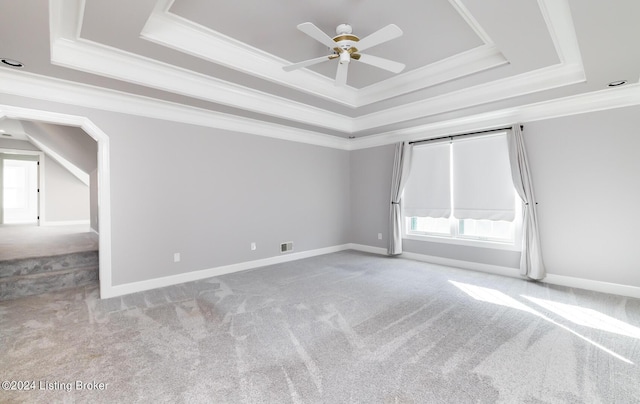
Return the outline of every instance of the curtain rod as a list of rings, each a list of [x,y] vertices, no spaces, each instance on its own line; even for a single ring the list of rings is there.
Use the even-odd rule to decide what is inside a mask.
[[[508,130],[513,127],[502,127],[504,128],[499,128],[481,131],[460,134],[454,135],[445,136],[434,138],[420,140],[414,141],[410,141],[409,144],[416,144],[445,139],[452,139],[456,137],[468,136],[501,131]],[[525,126],[520,125],[521,130],[523,130]]]

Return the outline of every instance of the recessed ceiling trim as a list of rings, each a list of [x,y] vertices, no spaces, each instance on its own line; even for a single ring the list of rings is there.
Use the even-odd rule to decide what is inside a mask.
[[[80,21],[80,13],[84,7],[84,0],[50,0],[51,62],[58,65],[158,89],[255,112],[335,130],[347,132],[352,132],[352,120],[346,116],[228,82],[104,45],[73,36]]]
[[[64,103],[78,106],[129,114],[135,110],[136,115],[262,136],[344,150],[355,150],[392,144],[401,141],[407,141],[506,125],[519,122],[529,122],[604,110],[640,105],[640,84],[636,84],[566,97],[444,121],[348,140],[311,131],[300,130],[286,126],[248,119],[169,102],[28,73],[11,71],[0,71],[0,78],[3,82],[3,93],[36,99]],[[24,116],[18,107],[0,104],[0,118],[39,120],[74,126],[86,126],[74,117],[54,112],[39,111],[37,117]],[[44,93],[41,88],[48,88]]]
[[[82,39],[65,37],[63,33],[74,32],[69,26],[77,27],[79,11],[84,4],[82,0],[69,1],[51,0],[51,37],[56,39],[52,41],[52,62],[68,67],[209,101],[334,130],[352,133],[458,109],[492,102],[584,81],[584,71],[566,0],[539,0],[545,7],[545,15],[552,14],[544,20],[551,25],[549,31],[564,60],[561,64],[476,86],[356,118],[349,117],[217,79],[201,74]],[[375,93],[375,85],[367,88],[373,100],[384,95]],[[564,3],[565,7],[553,6],[557,3]],[[497,57],[496,53],[491,53],[490,57]],[[72,2],[77,7],[73,11]],[[68,12],[74,15],[63,15]],[[558,38],[565,35],[569,38]]]
[[[99,87],[17,71],[10,71],[0,71],[0,80],[3,84],[2,93],[97,109],[157,119],[166,120],[250,134],[345,150],[349,149],[347,139],[328,135],[318,132],[300,129],[278,124],[261,121],[184,105]],[[7,117],[16,118],[10,114],[11,107],[0,105],[0,110],[4,110]],[[58,123],[77,126],[75,119],[67,122]],[[52,113],[56,120],[60,119],[56,114]],[[44,87],[48,91],[41,91]]]
[[[350,107],[356,107],[356,93],[354,88],[334,86],[332,80],[318,73],[308,70],[286,72],[281,68],[291,62],[267,53],[229,37],[168,12],[159,12],[160,8],[156,8],[147,21],[140,35],[144,39],[169,48],[181,52],[253,75],[260,78],[291,87],[304,92]]]
[[[518,75],[463,89],[377,112],[362,116],[354,119],[354,129],[359,130],[365,130],[372,129],[386,125],[438,114],[450,111],[493,102],[577,83],[584,82],[585,78],[584,72],[580,66],[565,64],[558,64]]]
[[[262,51],[215,31],[168,12],[167,0],[159,0],[141,33],[141,37],[157,44],[219,64],[326,99],[355,108],[470,75],[486,69],[507,63],[486,33],[465,7],[456,0],[448,0],[485,44],[480,47],[480,51],[466,52],[426,66],[401,74],[359,90],[351,87],[337,87],[333,85],[333,80],[316,72],[306,69],[286,73],[281,69],[291,62]],[[443,76],[442,71],[445,66],[449,68],[449,73]],[[469,62],[470,56],[477,57],[469,63],[461,63],[459,61]]]
[[[626,107],[640,105],[640,84],[633,84],[629,86],[586,93],[510,108],[417,126],[354,139],[350,144],[350,150],[356,150],[387,145],[403,141],[411,141],[467,132],[494,128],[512,124],[538,121],[600,111]]]
[[[85,0],[49,0],[49,12],[50,38],[51,48],[56,40],[63,38],[79,38],[81,32],[85,7]]]
[[[493,41],[474,17],[461,0],[448,0],[449,2],[460,15],[474,31],[481,39],[486,45],[494,45]]]
[[[348,132],[352,130],[351,119],[342,115],[304,104],[237,85],[137,55],[82,39],[74,40],[59,39],[53,43],[51,51],[51,62],[58,65],[117,79],[170,92],[247,110],[336,130]]]
[[[568,63],[579,64],[582,68],[582,61],[580,49],[573,22],[569,5],[567,1],[551,0],[538,0],[538,4],[548,29],[561,63]]]
[[[382,82],[358,90],[358,105],[363,106],[407,93],[416,90],[415,83],[420,83],[421,88],[427,88],[486,70],[504,65],[509,63],[494,45],[483,45],[439,61],[419,69],[413,70],[402,75],[392,77]]]

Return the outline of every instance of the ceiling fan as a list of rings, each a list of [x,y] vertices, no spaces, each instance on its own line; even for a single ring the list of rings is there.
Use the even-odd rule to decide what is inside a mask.
[[[336,86],[346,86],[348,66],[351,60],[354,60],[396,73],[400,72],[405,68],[404,64],[379,57],[360,53],[365,50],[401,36],[404,32],[394,24],[388,25],[362,39],[352,34],[352,27],[347,24],[340,24],[336,29],[336,36],[331,38],[311,22],[305,22],[297,26],[298,29],[333,50],[333,54],[300,62],[283,67],[284,71],[289,71],[317,64],[325,61],[339,59],[335,82]]]

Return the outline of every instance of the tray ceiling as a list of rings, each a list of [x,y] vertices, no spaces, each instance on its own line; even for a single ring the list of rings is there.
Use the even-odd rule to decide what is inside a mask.
[[[615,0],[629,13],[609,14],[614,7],[576,0],[428,0],[407,0],[401,4],[380,0],[306,2],[247,0],[240,2],[214,2],[199,0],[111,0],[34,0],[27,2],[2,1],[0,56],[22,61],[26,67],[18,71],[2,68],[0,74],[23,82],[44,83],[51,79],[59,86],[75,86],[83,91],[107,91],[122,97],[158,102],[205,114],[278,125],[320,135],[361,138],[501,110],[602,90],[608,81],[624,79],[637,83],[640,59],[623,47],[633,44],[638,33],[634,18],[640,11],[637,1]],[[360,63],[350,63],[347,88],[333,85],[337,60],[287,73],[282,66],[327,54],[328,49],[295,28],[298,24],[310,21],[332,37],[338,24],[349,23],[361,39],[390,23],[398,25],[405,35],[368,50],[369,54],[395,60],[408,66],[401,74],[394,74]],[[31,20],[30,30],[19,31],[17,21]],[[6,92],[21,95],[18,86],[3,88]],[[605,62],[593,56],[603,52],[610,57]]]

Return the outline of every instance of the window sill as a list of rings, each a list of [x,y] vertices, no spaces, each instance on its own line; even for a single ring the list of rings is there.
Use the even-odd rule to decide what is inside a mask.
[[[459,245],[499,250],[514,251],[520,252],[521,248],[514,243],[469,239],[453,238],[444,236],[428,235],[404,234],[403,239],[449,244],[452,245]]]

